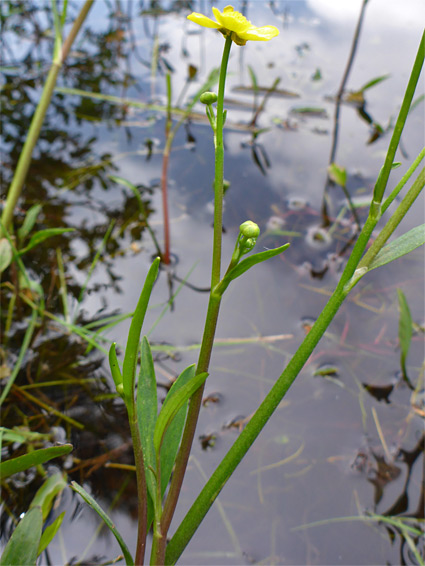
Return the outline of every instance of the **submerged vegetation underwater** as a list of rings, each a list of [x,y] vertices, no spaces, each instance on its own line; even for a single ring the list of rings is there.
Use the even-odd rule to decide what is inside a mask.
[[[210,283],[214,160],[211,124],[215,117],[199,101],[200,92],[217,91],[219,58],[225,37],[232,39],[225,96],[223,265],[228,265],[240,237],[239,226],[249,217],[262,231],[245,232],[260,253],[290,243],[290,248],[226,287],[195,440],[170,537],[198,494],[312,327],[338,282],[369,211],[374,186],[390,140],[422,32],[417,23],[421,6],[413,1],[404,15],[395,14],[380,1],[356,2],[355,12],[342,15],[319,2],[240,2],[237,8],[259,27],[225,28],[226,4],[217,1],[216,22],[200,15],[210,12],[209,2],[95,2],[62,64],[13,217],[13,227],[2,240],[1,450],[2,468],[1,547],[5,545],[47,477],[55,477],[43,507],[45,524],[59,527],[44,537],[52,542],[40,553],[39,564],[110,563],[121,553],[113,537],[68,484],[77,481],[108,513],[133,554],[136,548],[138,507],[131,437],[125,407],[108,369],[108,350],[114,341],[122,358],[133,312],[154,256],[163,258],[144,323],[155,365],[159,407],[179,374],[197,360]],[[178,562],[182,564],[423,564],[424,351],[423,256],[420,249],[367,275],[352,291],[296,381],[206,517]],[[6,198],[51,61],[62,3],[29,2],[4,2],[1,6],[3,50],[2,83],[2,192]],[[396,158],[402,165],[391,173],[389,194],[423,147],[424,97],[419,87],[413,99]],[[6,462],[58,446],[62,452],[9,471]],[[394,235],[399,236],[423,222],[423,194]],[[71,25],[83,5],[70,0],[66,17]],[[267,27],[273,42],[250,42]]]

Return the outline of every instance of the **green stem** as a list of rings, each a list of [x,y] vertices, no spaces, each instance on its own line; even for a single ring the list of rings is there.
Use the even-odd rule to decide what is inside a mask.
[[[423,148],[407,171],[388,197],[386,199],[382,205],[381,214],[383,214],[389,207],[398,195],[404,186],[410,178],[425,156],[425,148]]]
[[[74,23],[70,33],[62,48],[60,55],[54,58],[45,83],[40,101],[35,112],[21,153],[18,162],[8,193],[2,216],[2,221],[5,228],[10,231],[14,209],[21,194],[31,161],[33,151],[39,137],[40,131],[48,108],[50,104],[58,75],[62,65],[68,54],[73,42],[85,19],[94,1],[95,0],[86,0],[79,14]]]
[[[390,142],[385,161],[382,169],[374,188],[373,201],[376,203],[381,203],[394,160],[396,152],[412,101],[421,72],[425,57],[425,32],[424,30],[420,43],[405,94]]]
[[[357,269],[367,268],[395,230],[425,186],[425,168],[423,168],[407,193],[387,223],[383,228],[374,242],[360,262]]]
[[[214,214],[214,228],[211,285],[211,290],[201,347],[196,372],[197,374],[208,370],[220,306],[221,297],[213,293],[214,288],[220,280],[222,231],[224,155],[223,136],[223,127],[224,123],[223,114],[225,83],[229,56],[232,42],[230,38],[226,38],[221,65],[218,92],[216,126],[214,140],[215,147]],[[204,385],[191,397],[188,413],[180,447],[176,460],[175,468],[168,495],[164,505],[164,509],[161,522],[161,529],[163,536],[161,543],[165,547],[167,534],[175,509],[180,492],[194,436],[203,395]]]

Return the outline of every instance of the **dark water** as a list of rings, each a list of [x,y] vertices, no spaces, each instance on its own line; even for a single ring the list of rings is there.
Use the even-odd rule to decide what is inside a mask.
[[[413,534],[406,540],[398,526],[355,520],[360,513],[412,518],[417,529],[423,520],[423,322],[423,252],[418,250],[407,257],[368,275],[353,291],[274,416],[226,486],[180,560],[180,564],[417,564],[409,543],[421,551],[421,541]],[[330,229],[321,238],[322,210],[333,128],[334,100],[345,68],[361,3],[312,2],[248,2],[238,5],[256,25],[275,24],[282,34],[271,42],[232,48],[226,92],[229,123],[225,133],[225,177],[232,183],[225,200],[223,258],[230,258],[240,223],[249,218],[261,225],[258,250],[292,241],[290,250],[233,283],[224,296],[206,394],[213,399],[202,410],[193,451],[172,532],[236,437],[244,419],[249,418],[285,366],[335,286],[347,256],[354,223],[342,191],[334,185],[326,190]],[[150,225],[163,245],[160,185],[165,113],[59,93],[50,109],[20,206],[20,215],[36,202],[45,205],[37,227],[73,226],[77,232],[59,237],[28,255],[27,266],[49,296],[47,310],[64,320],[58,288],[56,247],[61,249],[67,276],[69,316],[81,325],[117,313],[133,311],[155,248],[130,191],[111,182],[107,175],[119,175],[140,187]],[[107,467],[97,458],[110,451],[106,461],[132,464],[122,404],[111,396],[111,381],[103,354],[86,350],[86,343],[54,321],[44,319],[16,385],[62,380],[65,386],[45,386],[32,390],[84,425],[82,431],[51,415],[37,418],[37,408],[13,389],[2,419],[4,427],[26,425],[74,442],[75,450],[63,467],[97,497],[134,551],[136,502],[131,473]],[[97,3],[90,14],[86,32],[77,43],[59,83],[64,86],[165,105],[165,69],[172,68],[173,104],[185,85],[188,63],[197,67],[198,75],[187,91],[194,94],[212,68],[219,65],[223,41],[220,35],[187,22],[184,2],[157,2],[154,15],[148,2]],[[355,203],[367,202],[383,160],[421,34],[424,10],[421,2],[412,0],[401,5],[370,0],[346,91],[355,91],[376,77],[389,75],[385,81],[365,91],[363,114],[353,105],[342,104],[335,162],[347,169],[348,189]],[[172,251],[176,258],[175,273],[197,287],[208,287],[211,260],[213,149],[211,129],[196,117],[178,131],[171,153],[168,176]],[[26,29],[8,27],[6,57],[9,65],[3,80],[4,187],[8,184],[43,76],[35,62],[45,62],[51,43],[36,31],[49,25],[43,3],[28,3],[29,14],[14,16]],[[153,294],[146,325],[156,358],[157,380],[164,385],[196,358],[208,296],[173,280],[174,306],[164,310],[170,294],[166,273],[162,272]],[[100,528],[94,513],[66,489],[58,510],[67,509],[63,527],[41,560],[41,564],[104,563],[120,554],[114,538]],[[392,174],[389,188],[393,188],[424,143],[424,101],[411,112],[397,159],[404,165]],[[414,391],[401,380],[398,329],[397,287],[404,291],[416,325],[406,366]],[[19,516],[27,507],[40,480],[30,475],[5,489],[2,525],[5,534],[11,529],[10,511]],[[258,116],[257,127],[266,129],[255,138],[245,126],[252,120],[254,96],[248,65],[253,69],[259,87],[269,89],[276,78],[282,79]],[[10,332],[10,365],[16,358],[28,313],[22,305]],[[116,223],[79,306],[77,300],[89,268],[112,219]],[[397,231],[398,235],[424,221],[424,205],[421,197]],[[125,345],[128,320],[103,332],[105,338]],[[210,14],[210,2],[192,2],[193,10]],[[375,142],[369,143],[377,128],[366,121],[364,113],[384,130]],[[368,208],[358,207],[361,222]],[[152,52],[159,46],[156,64]],[[260,90],[256,105],[265,97]]]

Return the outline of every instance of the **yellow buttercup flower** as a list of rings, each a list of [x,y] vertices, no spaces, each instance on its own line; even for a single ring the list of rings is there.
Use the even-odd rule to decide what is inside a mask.
[[[187,16],[188,19],[204,27],[217,29],[226,37],[230,37],[237,45],[245,45],[247,40],[256,41],[267,41],[275,37],[279,34],[279,30],[273,26],[269,26],[257,27],[253,25],[239,12],[234,10],[233,6],[226,6],[222,13],[215,7],[212,8],[216,22],[200,13],[193,13]]]

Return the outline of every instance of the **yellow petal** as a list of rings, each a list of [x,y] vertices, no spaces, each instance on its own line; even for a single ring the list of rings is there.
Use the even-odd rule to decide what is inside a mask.
[[[241,13],[234,10],[232,6],[226,6],[221,14],[217,8],[212,8],[214,14],[217,20],[222,26],[228,30],[236,32],[239,36],[239,33],[249,29],[252,25]]]
[[[188,16],[187,15],[187,19],[204,27],[218,29],[222,27],[211,19],[207,17],[202,14],[194,12]]]
[[[238,34],[241,38],[245,40],[262,41],[267,41],[279,35],[279,31],[276,27],[272,26],[264,26],[259,28],[252,26],[246,30],[242,32],[238,32]]]

